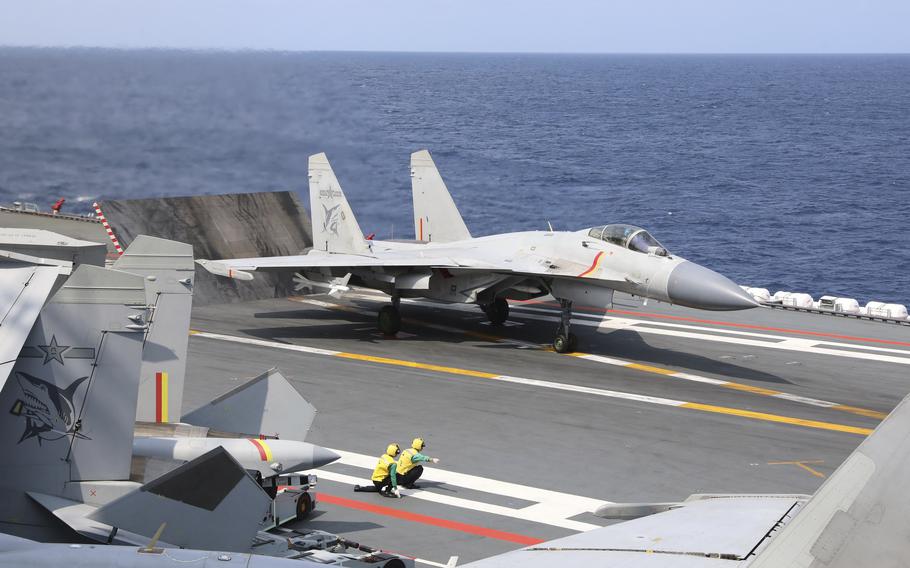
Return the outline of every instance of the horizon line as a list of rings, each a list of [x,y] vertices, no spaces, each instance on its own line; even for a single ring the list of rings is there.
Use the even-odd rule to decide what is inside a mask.
[[[322,54],[336,53],[343,54],[402,54],[425,55],[617,55],[670,56],[841,56],[873,55],[878,56],[910,56],[910,52],[853,51],[848,52],[826,51],[715,51],[669,52],[655,51],[506,51],[410,50],[380,49],[297,49],[250,47],[200,47],[71,45],[9,44],[0,44],[0,49],[51,50],[143,51],[168,51],[202,53],[227,53]]]

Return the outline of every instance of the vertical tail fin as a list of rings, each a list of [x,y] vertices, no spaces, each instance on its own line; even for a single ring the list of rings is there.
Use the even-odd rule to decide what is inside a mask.
[[[411,154],[412,193],[415,225],[415,235],[418,240],[437,242],[447,242],[470,239],[471,236],[428,150],[421,150]]]
[[[58,493],[66,481],[129,479],[131,452],[142,344],[147,313],[144,279],[133,274],[81,264],[41,311],[24,343],[10,377],[0,393],[0,467],[4,472],[0,487]]]
[[[822,566],[829,568],[843,568],[868,565],[895,567],[906,565],[907,544],[910,540],[910,494],[904,485],[910,477],[910,397],[909,395],[843,463],[796,515],[756,558],[750,568]]]
[[[328,160],[324,153],[309,156],[309,182],[313,243],[314,249],[340,253],[370,254],[370,250],[367,243]]]
[[[9,377],[19,353],[46,301],[63,279],[71,273],[72,266],[71,262],[44,259],[7,251],[0,251],[0,390],[4,386]]]
[[[138,421],[161,422],[178,421],[181,416],[193,289],[194,266],[192,246],[187,244],[139,234],[113,265],[116,269],[146,277],[146,302],[154,307],[143,349],[143,357],[136,417]]]

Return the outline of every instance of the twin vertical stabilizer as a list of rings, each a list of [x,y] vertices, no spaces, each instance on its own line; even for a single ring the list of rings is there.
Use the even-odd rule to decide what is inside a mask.
[[[340,253],[371,254],[367,243],[328,160],[324,153],[309,156],[309,172],[310,206],[314,249],[329,252]]]
[[[415,234],[416,240],[432,242],[449,242],[471,239],[470,234],[428,150],[421,150],[411,154],[411,171]]]

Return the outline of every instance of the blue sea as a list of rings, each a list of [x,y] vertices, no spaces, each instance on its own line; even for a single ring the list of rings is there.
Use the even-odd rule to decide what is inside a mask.
[[[771,289],[910,303],[910,56],[514,55],[138,51],[0,48],[0,203],[23,198],[46,206],[65,196],[74,211],[88,211],[86,200],[296,189],[307,204],[307,154],[326,151],[365,232],[397,237],[413,236],[408,161],[411,151],[429,148],[474,235],[547,227],[571,230],[615,221],[645,226],[671,251],[722,272],[739,283]]]

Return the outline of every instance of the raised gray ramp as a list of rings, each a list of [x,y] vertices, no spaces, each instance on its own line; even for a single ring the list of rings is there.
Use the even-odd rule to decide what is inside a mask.
[[[309,214],[292,191],[254,193],[103,201],[102,208],[120,242],[126,247],[140,233],[191,244],[196,258],[233,258],[297,254],[312,245]],[[197,266],[195,282],[194,304],[212,304],[286,296],[293,290],[292,271],[258,274],[252,282],[235,282],[229,279],[217,278]]]

